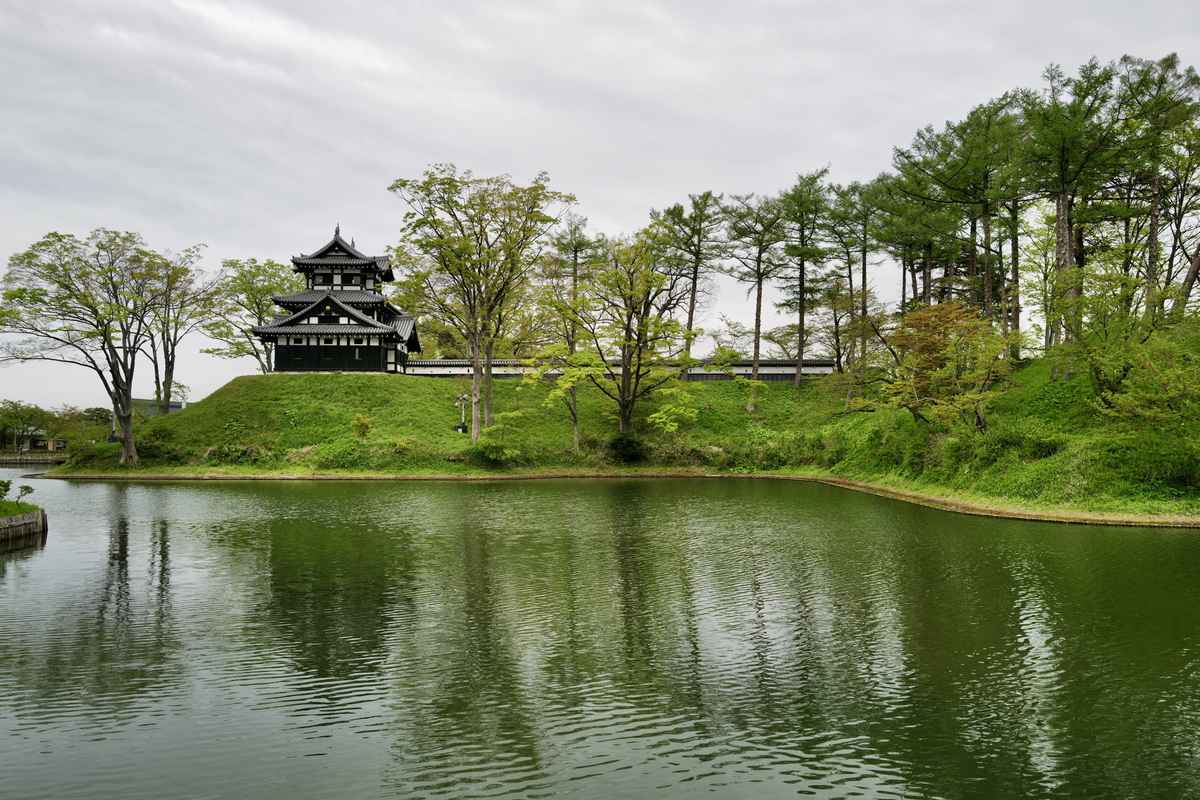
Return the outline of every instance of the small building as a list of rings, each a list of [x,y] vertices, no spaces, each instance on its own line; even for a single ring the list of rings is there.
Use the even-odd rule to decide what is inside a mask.
[[[340,226],[335,228],[333,239],[313,253],[292,258],[293,270],[305,277],[306,290],[293,294],[272,297],[284,312],[269,324],[253,328],[253,334],[274,347],[274,372],[315,371],[352,371],[391,372],[404,371],[409,355],[421,351],[414,318],[389,303],[381,293],[382,285],[395,279],[387,256],[366,256],[341,237]]]
[[[59,436],[52,436],[44,429],[36,429],[19,438],[17,448],[18,452],[36,452],[41,451],[50,452],[63,451],[68,447],[65,439]]]

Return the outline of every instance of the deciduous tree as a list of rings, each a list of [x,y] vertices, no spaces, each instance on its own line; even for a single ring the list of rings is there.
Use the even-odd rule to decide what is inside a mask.
[[[96,375],[109,398],[121,437],[121,465],[133,465],[139,461],[134,436],[132,392],[138,358],[153,334],[153,311],[162,300],[161,256],[149,249],[138,234],[97,228],[84,240],[69,234],[49,233],[28,249],[11,257],[3,283],[3,307],[0,311],[0,331],[14,336],[0,347],[0,361],[41,361],[68,364],[89,370]]]
[[[254,357],[260,373],[270,373],[273,368],[273,343],[261,340],[251,332],[252,327],[265,325],[277,316],[278,311],[272,297],[304,289],[304,280],[285,265],[276,261],[251,258],[224,260],[221,274],[211,293],[210,319],[200,325],[205,335],[217,342],[219,346],[206,348],[202,352],[224,358]]]

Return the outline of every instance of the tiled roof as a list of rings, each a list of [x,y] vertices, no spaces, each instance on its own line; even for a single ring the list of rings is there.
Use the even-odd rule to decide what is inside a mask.
[[[300,256],[292,258],[292,264],[306,266],[368,266],[383,270],[389,267],[389,259],[385,256],[374,257],[336,256],[317,256]]]
[[[376,321],[351,306],[347,305],[331,292],[318,293],[315,301],[300,310],[272,321],[272,326],[307,325],[301,321],[309,316],[322,305],[331,305],[344,315],[366,327],[391,331],[392,326]],[[251,332],[258,332],[257,327]]]
[[[361,325],[309,324],[295,324],[293,325],[273,325],[253,328],[252,331],[256,334],[287,335],[349,335],[356,336],[363,335],[380,336],[388,338],[398,335],[397,331],[389,326],[378,327]]]
[[[324,298],[328,294],[342,302],[362,304],[381,304],[385,302],[384,297],[378,292],[359,290],[335,290],[330,291],[322,290],[312,290],[281,296],[275,296],[271,298],[277,303],[287,303],[291,304],[300,303],[308,304]]]

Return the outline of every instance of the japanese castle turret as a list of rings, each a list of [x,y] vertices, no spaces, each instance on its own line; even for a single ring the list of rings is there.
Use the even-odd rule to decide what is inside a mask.
[[[390,372],[403,371],[410,354],[421,350],[413,318],[386,301],[381,292],[382,284],[395,280],[387,256],[366,256],[341,237],[339,225],[332,240],[314,253],[292,258],[293,270],[305,277],[306,291],[272,298],[284,312],[269,324],[253,328],[252,332],[263,341],[274,344],[274,369],[278,372],[305,371],[361,371]]]

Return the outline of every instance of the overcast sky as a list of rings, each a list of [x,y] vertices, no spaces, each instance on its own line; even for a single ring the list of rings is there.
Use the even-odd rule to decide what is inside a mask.
[[[101,226],[138,231],[160,251],[206,242],[209,267],[228,257],[287,258],[325,243],[337,221],[365,252],[380,253],[396,238],[402,208],[385,187],[396,177],[417,175],[429,162],[450,161],[481,174],[508,173],[521,181],[544,169],[555,187],[575,194],[593,229],[616,235],[644,225],[648,212],[700,191],[775,192],[801,172],[829,165],[835,180],[866,179],[889,167],[892,146],[908,142],[917,127],[960,117],[971,107],[1012,87],[1037,85],[1045,64],[1179,52],[1186,64],[1200,61],[1200,23],[1190,2],[719,2],[308,2],[0,0],[0,255],[2,262],[52,229],[82,234]],[[104,395],[92,373],[64,365],[0,366],[0,396],[45,404],[105,405]],[[198,399],[254,365],[199,355],[199,339],[181,365],[181,377]],[[706,314],[753,319],[742,289],[723,283]],[[890,269],[879,280],[885,295],[897,285]]]

